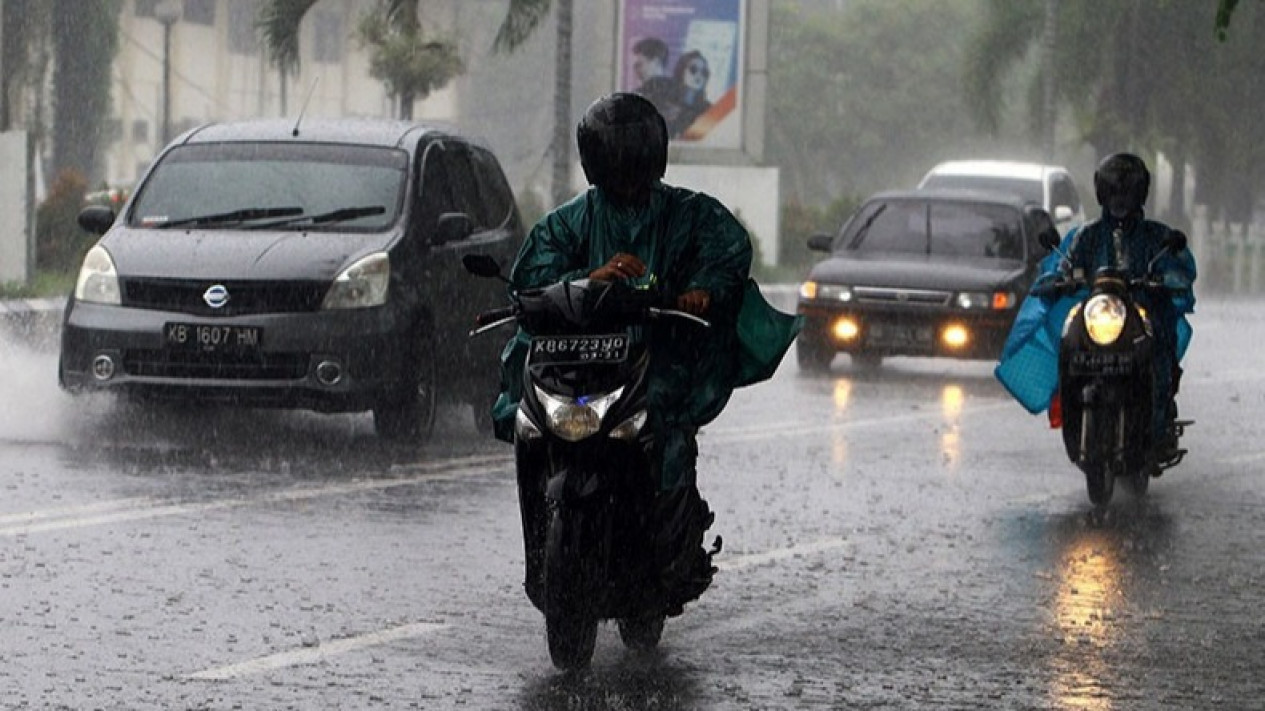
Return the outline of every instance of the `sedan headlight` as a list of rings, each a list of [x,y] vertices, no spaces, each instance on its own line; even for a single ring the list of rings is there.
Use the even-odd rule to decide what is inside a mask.
[[[1086,304],[1084,311],[1085,324],[1089,336],[1097,345],[1106,346],[1115,342],[1124,328],[1127,312],[1125,304],[1119,297],[1109,294],[1100,294],[1091,298]]]
[[[813,281],[807,281],[801,285],[799,293],[802,298],[829,301],[850,302],[853,298],[853,292],[850,286],[831,284],[825,284]]]
[[[385,303],[390,279],[390,257],[384,252],[378,252],[367,256],[357,261],[339,274],[328,291],[322,304],[322,309],[353,309],[379,306]]]
[[[1011,292],[995,291],[997,292],[962,292],[958,293],[955,300],[958,307],[967,310],[1003,310],[1013,307],[1017,300],[1015,293]]]
[[[99,244],[89,250],[84,259],[77,278],[74,294],[76,300],[84,302],[117,305],[121,304],[121,293],[115,265],[109,253]]]
[[[574,399],[546,392],[537,386],[533,386],[537,398],[545,409],[546,424],[553,433],[567,441],[576,442],[596,434],[601,427],[602,421],[609,409],[623,394],[623,386],[609,393],[592,396],[582,396]]]

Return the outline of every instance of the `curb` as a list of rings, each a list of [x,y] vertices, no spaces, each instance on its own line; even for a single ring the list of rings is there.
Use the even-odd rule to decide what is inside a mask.
[[[33,313],[58,312],[63,311],[66,303],[66,298],[47,298],[43,299],[16,299],[0,301],[0,317],[17,316]]]

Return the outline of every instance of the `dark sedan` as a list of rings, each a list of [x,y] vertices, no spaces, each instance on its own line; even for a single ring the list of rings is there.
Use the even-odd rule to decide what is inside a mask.
[[[83,227],[104,235],[87,254],[65,313],[59,378],[69,391],[111,391],[144,397],[338,412],[372,410],[380,435],[421,440],[429,435],[440,397],[472,403],[479,423],[490,426],[488,411],[498,384],[498,343],[465,337],[473,313],[502,304],[504,287],[465,274],[460,257],[476,251],[510,262],[524,237],[517,208],[497,160],[485,149],[447,131],[393,121],[337,120],[304,122],[256,121],[211,125],[190,131],[165,148],[117,217],[110,206],[87,207],[79,217]]]
[[[798,310],[808,321],[797,342],[797,359],[802,370],[825,370],[838,352],[848,353],[859,365],[879,365],[884,357],[899,355],[987,359],[997,358],[1020,304],[1037,273],[1038,263],[1045,255],[1037,235],[1055,228],[1048,214],[1039,207],[1002,194],[925,190],[881,193],[866,201],[836,235],[815,235],[808,241],[811,249],[829,252],[830,257],[817,264],[799,290]]]

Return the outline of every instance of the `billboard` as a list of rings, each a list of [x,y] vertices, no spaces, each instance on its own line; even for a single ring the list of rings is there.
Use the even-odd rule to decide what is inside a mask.
[[[617,90],[640,93],[654,102],[667,121],[671,140],[703,148],[741,149],[743,133],[741,103],[743,99],[745,15],[746,0],[623,0],[620,7],[618,39]]]

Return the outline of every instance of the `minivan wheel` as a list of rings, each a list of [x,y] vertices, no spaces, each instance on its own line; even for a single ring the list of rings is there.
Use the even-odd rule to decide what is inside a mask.
[[[430,439],[436,417],[438,394],[438,378],[433,346],[428,340],[424,340],[415,357],[409,377],[389,399],[376,405],[373,410],[375,428],[379,436],[388,439],[406,441],[423,444]]]

